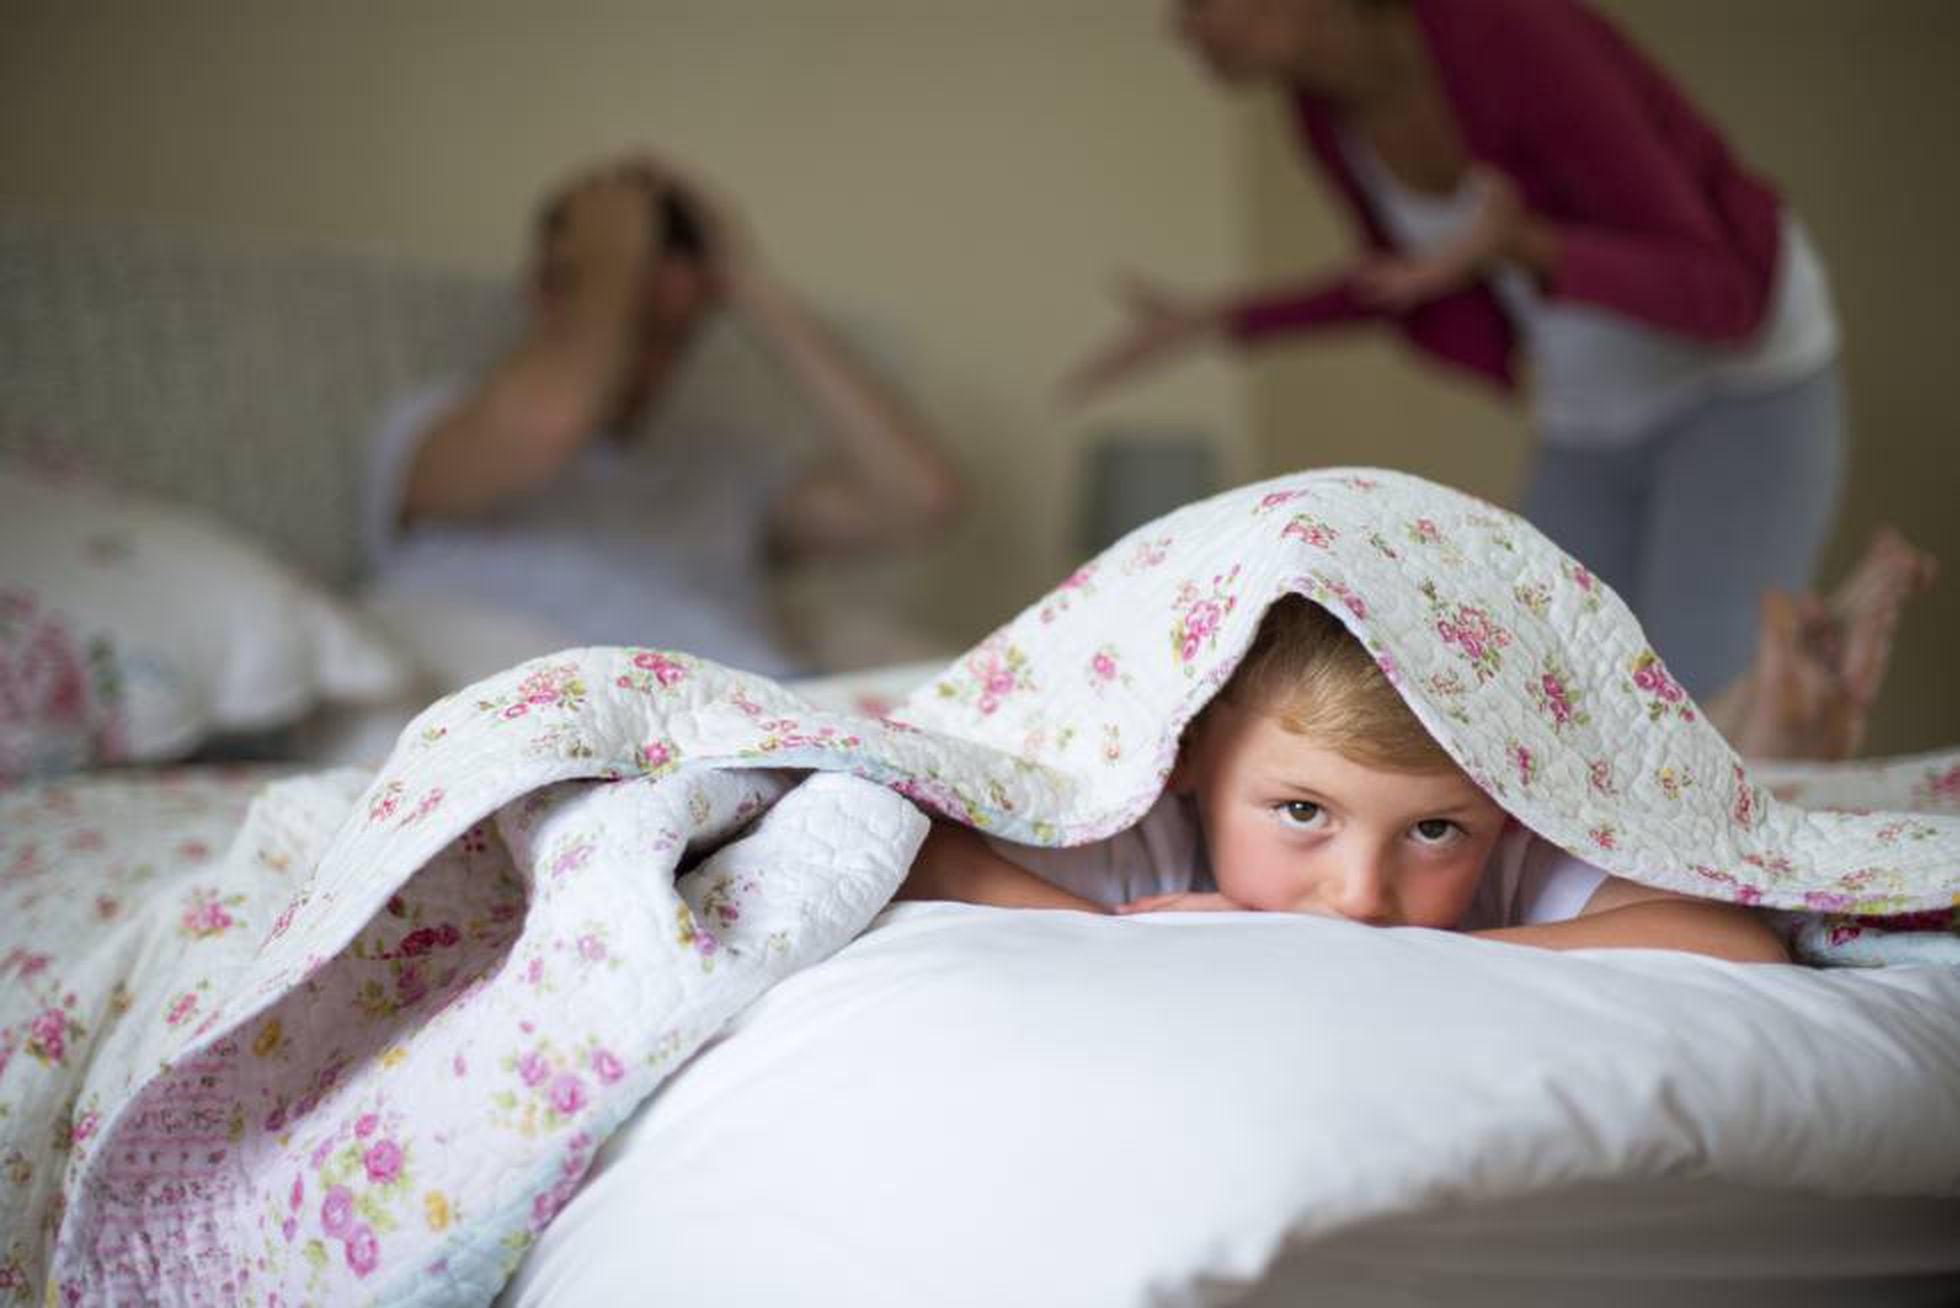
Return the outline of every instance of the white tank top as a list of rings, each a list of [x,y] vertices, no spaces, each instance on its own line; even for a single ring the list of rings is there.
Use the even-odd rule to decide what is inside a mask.
[[[1770,303],[1753,340],[1735,347],[1718,346],[1661,329],[1606,307],[1542,295],[1534,279],[1522,269],[1500,266],[1489,283],[1512,319],[1528,356],[1533,418],[1542,438],[1555,444],[1605,446],[1630,442],[1713,395],[1770,389],[1804,378],[1834,358],[1839,338],[1836,317],[1820,259],[1801,224],[1784,209],[1778,267]],[[1455,238],[1475,217],[1480,196],[1468,180],[1447,196],[1419,192],[1402,185],[1361,137],[1343,132],[1342,147],[1394,245],[1407,252],[1428,252]]]

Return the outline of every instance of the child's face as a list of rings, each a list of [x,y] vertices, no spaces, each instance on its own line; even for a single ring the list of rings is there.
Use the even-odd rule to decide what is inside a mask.
[[[1172,784],[1197,802],[1212,870],[1221,893],[1253,909],[1336,916],[1368,924],[1454,928],[1464,916],[1507,815],[1461,772],[1405,773],[1366,767],[1285,728],[1273,715],[1222,702],[1215,704],[1181,760]]]

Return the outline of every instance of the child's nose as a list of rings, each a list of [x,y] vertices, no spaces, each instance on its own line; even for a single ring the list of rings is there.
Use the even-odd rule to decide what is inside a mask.
[[[1361,850],[1353,854],[1343,868],[1338,893],[1337,911],[1346,919],[1372,925],[1385,925],[1393,920],[1393,908],[1387,859],[1377,850]]]

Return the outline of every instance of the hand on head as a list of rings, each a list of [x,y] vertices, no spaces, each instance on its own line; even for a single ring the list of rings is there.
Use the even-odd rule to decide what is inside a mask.
[[[539,230],[540,287],[548,298],[561,298],[598,284],[627,284],[646,276],[656,255],[653,193],[645,178],[630,166],[616,163],[581,173],[551,192],[540,213]]]
[[[642,150],[587,168],[548,192],[540,214],[540,286],[549,298],[558,298],[583,285],[646,282],[652,299],[709,299],[732,291],[746,281],[758,260],[745,225],[729,201],[689,169],[658,153]],[[693,282],[692,293],[662,297],[656,284],[661,279]]]
[[[690,224],[697,248],[694,255],[720,291],[733,290],[755,265],[759,257],[747,224],[728,196],[691,169],[663,156],[644,154],[637,157],[664,203],[680,210],[685,223]]]

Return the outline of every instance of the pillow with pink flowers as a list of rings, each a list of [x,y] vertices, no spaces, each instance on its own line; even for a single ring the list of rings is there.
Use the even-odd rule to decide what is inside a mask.
[[[216,735],[267,731],[296,721],[320,704],[375,702],[401,692],[409,674],[404,662],[339,601],[252,542],[197,513],[40,468],[0,462],[0,782],[108,764],[182,758]]]

